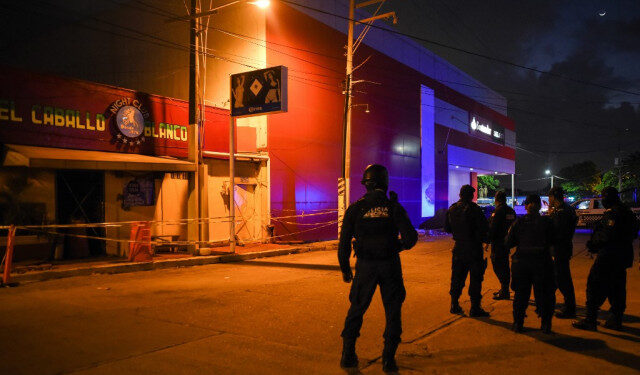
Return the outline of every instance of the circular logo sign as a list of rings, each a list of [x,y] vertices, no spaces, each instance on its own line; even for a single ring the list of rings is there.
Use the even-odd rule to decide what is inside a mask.
[[[144,117],[141,111],[136,107],[129,105],[125,105],[118,110],[116,116],[116,123],[118,128],[123,135],[129,138],[139,138],[144,132]]]

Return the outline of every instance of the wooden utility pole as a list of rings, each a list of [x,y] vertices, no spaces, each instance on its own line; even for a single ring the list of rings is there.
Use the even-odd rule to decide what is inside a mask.
[[[188,199],[187,216],[189,220],[187,226],[187,237],[190,244],[189,246],[192,253],[197,255],[199,253],[200,233],[199,217],[200,213],[199,180],[199,139],[197,107],[198,87],[197,77],[198,65],[198,32],[197,27],[199,23],[198,18],[190,17],[190,38],[189,42],[190,48],[189,63],[189,91],[188,118],[189,122],[188,137],[188,161],[195,164],[196,167],[194,172],[189,172],[188,189]],[[195,15],[197,12],[196,0],[191,0],[190,7],[190,15]]]

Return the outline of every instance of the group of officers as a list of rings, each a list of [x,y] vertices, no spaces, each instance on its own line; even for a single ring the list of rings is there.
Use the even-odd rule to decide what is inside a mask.
[[[487,265],[485,251],[490,245],[492,265],[501,287],[492,297],[497,300],[510,300],[510,286],[513,291],[513,331],[523,333],[525,315],[533,289],[536,311],[541,320],[541,332],[550,333],[556,304],[556,288],[564,297],[563,309],[554,314],[558,318],[568,319],[576,317],[576,301],[570,267],[577,217],[572,207],[565,202],[563,189],[557,186],[549,191],[549,213],[544,216],[540,214],[541,200],[539,195],[529,195],[524,203],[527,214],[518,218],[514,210],[506,204],[506,194],[499,190],[495,196],[495,210],[488,221],[479,205],[473,202],[475,188],[465,184],[460,190],[460,200],[451,206],[446,214],[445,229],[454,239],[450,293],[452,314],[464,314],[458,301],[469,275],[468,292],[471,302],[469,317],[486,317],[490,314],[481,307],[482,283]],[[340,365],[344,368],[358,367],[355,345],[365,313],[379,285],[386,318],[382,363],[384,372],[397,372],[395,353],[400,342],[401,328],[401,307],[406,295],[398,252],[412,248],[417,243],[418,235],[394,192],[388,192],[388,171],[384,166],[375,164],[366,168],[361,181],[367,191],[362,198],[348,207],[340,231],[338,258],[344,281],[352,284],[349,295],[350,305],[342,333],[343,347]],[[608,299],[611,305],[610,316],[603,325],[611,329],[622,329],[622,320],[626,304],[626,269],[632,266],[633,258],[632,242],[637,236],[640,225],[634,213],[621,202],[615,188],[609,187],[602,190],[602,204],[607,210],[594,228],[586,249],[597,255],[589,274],[587,284],[586,317],[573,323],[574,328],[596,331],[599,307]],[[348,262],[353,249],[357,258],[354,275]],[[515,251],[509,260],[511,249],[515,247]]]

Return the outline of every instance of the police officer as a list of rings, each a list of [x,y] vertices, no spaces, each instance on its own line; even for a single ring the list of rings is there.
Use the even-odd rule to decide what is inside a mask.
[[[505,245],[504,241],[509,228],[515,220],[516,214],[514,210],[506,204],[506,193],[503,191],[497,191],[495,195],[495,210],[490,219],[489,232],[489,238],[491,245],[491,259],[494,271],[501,285],[501,290],[495,293],[493,299],[498,300],[510,299],[509,287],[510,281],[509,250]]]
[[[539,195],[529,195],[524,202],[528,214],[516,220],[509,230],[506,240],[506,248],[517,247],[512,259],[512,288],[515,292],[513,303],[513,331],[518,332],[523,332],[524,318],[533,286],[538,314],[541,316],[541,330],[545,333],[551,333],[551,325],[555,304],[555,280],[551,249],[554,238],[553,222],[548,218],[540,215],[541,201]]]
[[[348,283],[353,280],[349,296],[351,304],[342,333],[343,343],[341,366],[345,368],[357,367],[358,359],[355,350],[355,344],[363,322],[363,316],[368,308],[377,286],[379,285],[386,316],[386,326],[384,334],[384,348],[382,356],[383,368],[384,372],[393,372],[398,370],[395,360],[395,352],[400,342],[401,328],[401,307],[406,295],[403,280],[399,251],[412,248],[416,244],[418,235],[411,223],[405,210],[397,201],[397,194],[390,192],[391,199],[387,198],[386,192],[388,188],[388,171],[383,165],[372,164],[365,169],[362,182],[367,191],[363,198],[352,204],[346,211],[340,234],[338,256],[339,262],[343,275],[343,280]],[[355,277],[353,277],[349,262],[351,251],[351,240],[355,237],[354,249],[357,260]]]
[[[451,206],[447,213],[445,221],[445,230],[452,234],[455,243],[453,247],[451,285],[450,291],[451,299],[450,313],[460,315],[463,311],[459,304],[459,299],[468,274],[470,275],[470,281],[468,291],[471,301],[471,307],[469,315],[473,317],[484,317],[489,315],[481,306],[481,291],[483,278],[487,265],[487,261],[483,253],[483,242],[487,242],[488,232],[488,223],[480,207],[472,201],[476,189],[469,185],[463,185],[460,190],[460,200]]]
[[[638,221],[633,212],[620,201],[617,189],[608,186],[602,192],[602,203],[606,210],[602,218],[597,224],[587,244],[588,251],[598,254],[588,276],[586,293],[587,297],[586,305],[587,311],[586,318],[572,324],[576,328],[595,331],[597,326],[597,320],[598,310],[608,297],[611,307],[611,316],[605,323],[605,327],[618,330],[622,328],[622,319],[626,306],[626,269],[632,266],[634,254],[632,244],[638,233]]]
[[[570,260],[573,254],[573,238],[577,222],[577,217],[573,208],[564,201],[564,192],[562,187],[554,187],[548,192],[549,200],[549,216],[553,222],[554,230],[554,235],[552,251],[556,281],[556,285],[564,297],[564,307],[562,311],[556,314],[556,317],[564,319],[575,317],[576,309],[575,293],[570,268]]]

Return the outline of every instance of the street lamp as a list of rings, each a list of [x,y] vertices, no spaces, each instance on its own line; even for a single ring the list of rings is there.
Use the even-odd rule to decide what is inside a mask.
[[[270,1],[268,0],[259,0],[255,1],[249,1],[249,3],[255,5],[260,8],[263,9],[267,8],[270,5]]]
[[[551,188],[553,188],[554,184],[554,176],[548,168],[546,171],[545,169],[545,174],[548,175],[550,175],[551,184]]]

